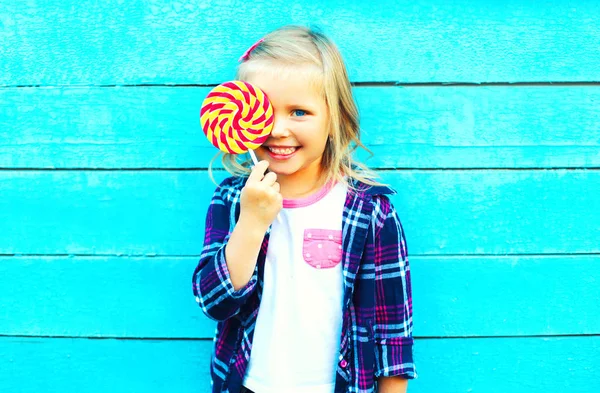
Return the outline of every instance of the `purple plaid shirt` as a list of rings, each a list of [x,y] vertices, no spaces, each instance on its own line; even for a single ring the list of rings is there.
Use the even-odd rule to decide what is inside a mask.
[[[341,342],[336,375],[335,393],[359,393],[376,392],[378,377],[399,376],[411,379],[417,377],[413,361],[412,306],[410,272],[404,233],[396,212],[386,195],[394,192],[386,187],[369,187],[357,182],[362,192],[348,192],[345,203],[342,226],[343,242],[342,264],[344,287],[344,304]],[[270,232],[265,235],[254,273],[247,285],[236,291],[231,282],[225,258],[225,247],[239,216],[241,190],[247,178],[230,177],[216,190],[208,210],[204,246],[199,263],[193,274],[193,292],[204,313],[211,319],[218,321],[211,370],[213,393],[236,393],[240,392],[250,354],[263,284],[264,265]]]

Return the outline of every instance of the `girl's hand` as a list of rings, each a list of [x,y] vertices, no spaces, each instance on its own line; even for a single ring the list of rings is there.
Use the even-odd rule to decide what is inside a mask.
[[[244,187],[241,192],[241,201],[240,222],[244,221],[256,227],[265,232],[281,210],[283,205],[283,198],[280,192],[280,186],[277,182],[277,177],[275,173],[270,172],[265,175],[269,162],[264,160],[255,165]]]

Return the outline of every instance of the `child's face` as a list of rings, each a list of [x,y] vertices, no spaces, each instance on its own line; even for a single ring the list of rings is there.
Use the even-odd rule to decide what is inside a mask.
[[[311,86],[302,72],[296,73],[291,72],[284,76],[268,74],[258,74],[251,77],[247,81],[263,90],[267,95],[273,106],[275,119],[272,133],[265,143],[255,151],[260,160],[269,160],[269,169],[277,174],[280,182],[288,180],[301,181],[311,184],[320,178],[321,170],[321,162],[328,137],[328,127],[329,115],[327,106],[324,99],[316,88]]]

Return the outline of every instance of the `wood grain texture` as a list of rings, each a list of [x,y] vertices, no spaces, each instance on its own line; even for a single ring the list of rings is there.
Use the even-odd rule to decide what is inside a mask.
[[[432,87],[428,88],[358,87],[353,90],[361,112],[363,140],[375,155],[371,158],[365,152],[358,157],[374,168],[554,168],[600,167],[600,87]],[[0,156],[0,168],[206,168],[217,150],[206,140],[199,123],[199,108],[210,88],[135,87],[131,88],[28,88],[0,89]]]
[[[414,303],[415,359],[420,379],[410,382],[410,393],[541,393],[554,392],[597,393],[600,389],[600,304],[597,299],[600,269],[600,2],[583,0],[449,2],[441,0],[364,2],[340,0],[305,2],[295,0],[241,1],[143,0],[0,2],[0,391],[34,393],[210,392],[209,364],[215,323],[204,316],[192,297],[191,276],[203,243],[205,212],[214,188],[205,169],[214,152],[199,128],[198,108],[211,86],[233,78],[238,56],[268,31],[287,23],[317,26],[334,39],[345,58],[361,114],[363,139],[376,155],[366,162],[399,192],[392,198],[403,224],[409,247]]]
[[[100,393],[151,392],[206,393],[210,392],[209,364],[212,347],[210,340],[197,341],[149,340],[80,339],[64,338],[58,339],[40,338],[0,337],[0,385],[5,391],[25,393],[31,393],[43,391],[47,393],[69,393],[73,392]]]
[[[0,385],[8,391],[59,393],[81,392],[92,393],[126,393],[142,391],[151,392],[186,393],[209,392],[209,358],[212,345],[211,341],[57,339],[0,337]],[[547,338],[444,339],[440,340],[415,340],[415,358],[419,378],[409,382],[410,393],[454,393],[475,392],[498,393],[542,393],[564,391],[580,393],[595,393],[600,389],[599,368],[593,354],[600,352],[600,337]]]
[[[0,335],[27,336],[52,336],[114,338],[212,338],[216,324],[205,316],[194,300],[191,287],[191,278],[198,257],[167,258],[91,257],[2,257],[0,261],[0,277],[6,278],[0,288]],[[600,282],[600,256],[556,257],[413,257],[411,261],[415,337],[462,337],[600,334],[600,305],[597,301],[597,289]]]
[[[156,255],[198,255],[202,247],[206,209],[215,188],[205,171],[1,171],[0,176],[0,229],[0,254]],[[382,171],[382,180],[399,191],[392,199],[404,226],[410,252],[414,255],[600,253],[600,221],[597,214],[600,210],[600,171],[572,170],[538,171],[459,171]]]
[[[68,85],[215,84],[232,78],[237,59],[255,41],[275,28],[288,23],[319,26],[336,41],[347,60],[352,81],[390,81],[403,83],[600,81],[599,54],[597,49],[600,44],[600,3],[592,1],[547,1],[542,8],[537,2],[483,2],[430,0],[422,3],[387,0],[374,6],[367,2],[334,0],[308,3],[296,0],[274,0],[255,2],[232,0],[213,2],[183,0],[167,3],[160,1],[112,1],[100,2],[87,0],[76,2],[4,2],[0,7],[0,53],[4,54],[0,67],[0,86]]]

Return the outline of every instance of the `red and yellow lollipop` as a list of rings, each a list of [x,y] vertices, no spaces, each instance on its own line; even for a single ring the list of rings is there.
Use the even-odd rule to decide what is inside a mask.
[[[272,105],[263,91],[247,82],[239,81],[230,81],[217,86],[209,93],[203,102],[200,113],[200,120],[203,131],[210,142],[222,152],[240,154],[248,151],[256,165],[257,160],[253,151],[266,141],[272,130],[274,118]]]

